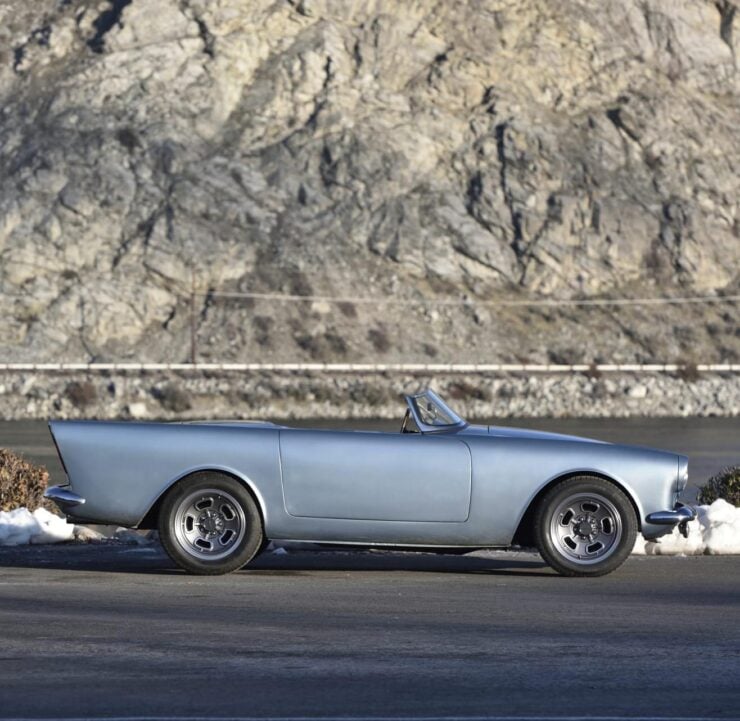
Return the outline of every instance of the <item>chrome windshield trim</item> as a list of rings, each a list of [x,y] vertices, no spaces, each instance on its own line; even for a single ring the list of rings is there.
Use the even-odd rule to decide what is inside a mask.
[[[425,433],[441,433],[457,431],[463,429],[468,425],[467,422],[454,412],[432,389],[427,389],[419,393],[405,396],[406,403],[417,426],[420,432]],[[420,416],[418,405],[419,401],[425,399],[431,402],[450,419],[453,423],[436,425],[425,423]]]

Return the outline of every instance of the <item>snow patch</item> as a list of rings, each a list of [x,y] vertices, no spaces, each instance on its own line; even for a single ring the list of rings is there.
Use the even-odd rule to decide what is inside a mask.
[[[723,499],[718,499],[711,504],[697,507],[697,520],[688,524],[689,535],[685,539],[675,527],[671,533],[653,541],[647,540],[639,533],[632,554],[641,555],[719,555],[740,554],[740,507],[736,507]]]
[[[26,508],[21,508],[8,511],[0,511],[0,546],[13,546],[29,544],[41,544],[68,541],[73,538],[75,527],[74,525],[42,508],[37,509],[32,513]]]
[[[104,535],[92,529],[85,526],[74,526],[74,540],[83,543],[91,543],[100,542],[107,539]]]
[[[108,537],[97,531],[85,526],[74,525],[42,508],[35,510],[32,514],[27,508],[23,507],[6,512],[0,512],[0,546],[15,546],[31,544],[46,544],[73,541],[80,543],[99,543],[105,541],[115,541],[124,545],[145,546],[153,544],[158,538],[156,532],[142,533],[122,527],[117,528],[112,536]]]
[[[688,524],[688,538],[684,538],[675,527],[671,533],[656,540],[647,540],[639,533],[632,553],[636,555],[719,555],[740,554],[740,507],[736,507],[721,498],[713,503],[697,507],[697,520]],[[74,540],[89,541],[103,540],[104,536],[92,530],[74,525],[42,508],[30,512],[26,507],[9,511],[0,511],[0,546],[56,543]],[[114,538],[120,542],[140,546],[148,545],[153,539],[125,529],[117,529]],[[276,555],[288,554],[285,548],[271,543],[266,549]]]
[[[148,545],[152,542],[148,536],[124,527],[118,527],[114,533],[113,538],[119,542],[127,545],[144,546]]]

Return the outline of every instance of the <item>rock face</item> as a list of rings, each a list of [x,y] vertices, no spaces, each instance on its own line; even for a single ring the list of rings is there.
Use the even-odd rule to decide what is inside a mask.
[[[740,14],[735,0],[554,0],[384,1],[308,0],[243,2],[239,0],[8,0],[0,8],[0,336],[4,361],[188,360],[193,328],[199,360],[401,360],[512,361],[737,360],[740,356],[737,304],[546,309],[479,304],[511,299],[685,295],[740,293],[740,76],[737,57]],[[297,303],[220,295],[216,292],[362,297],[384,303]],[[463,306],[403,305],[399,300],[463,298]]]

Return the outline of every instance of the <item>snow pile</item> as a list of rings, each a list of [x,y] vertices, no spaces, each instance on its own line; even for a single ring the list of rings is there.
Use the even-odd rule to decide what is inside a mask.
[[[57,516],[42,508],[37,509],[32,513],[26,508],[19,508],[9,511],[0,511],[0,546],[14,546],[28,544],[38,544],[62,542],[71,540],[74,535],[75,526],[66,522],[66,520]]]
[[[688,524],[688,538],[684,538],[676,527],[672,532],[654,541],[648,541],[639,533],[632,553],[638,555],[701,555],[740,554],[740,507],[736,507],[721,498],[713,503],[697,507],[697,520]],[[31,512],[26,508],[19,508],[11,511],[0,511],[0,546],[55,543],[74,540],[87,542],[104,540],[104,535],[81,526],[76,526],[42,508]],[[137,535],[134,539],[133,532],[120,528],[112,537],[122,543],[144,545],[151,543],[153,539],[148,536]],[[266,550],[276,555],[287,554],[286,548],[271,543]]]
[[[648,541],[639,533],[632,554],[645,555],[701,555],[740,554],[740,507],[736,507],[721,498],[711,504],[697,507],[697,520],[688,524],[688,538],[684,538],[676,526],[671,533],[653,541]]]
[[[157,541],[157,534],[151,531],[145,535],[119,526],[111,536],[106,536],[97,531],[85,526],[74,525],[42,508],[30,512],[25,506],[6,512],[0,511],[0,546],[16,546],[30,544],[46,544],[73,541],[80,543],[97,543],[107,541],[116,542],[125,545],[147,546]]]

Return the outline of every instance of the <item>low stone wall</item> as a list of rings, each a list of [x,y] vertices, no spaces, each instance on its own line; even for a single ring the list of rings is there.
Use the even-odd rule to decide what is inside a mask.
[[[679,377],[667,374],[606,374],[600,377],[579,374],[495,375],[472,374],[418,375],[388,373],[350,374],[256,372],[247,374],[228,372],[213,373],[102,373],[73,375],[38,372],[0,372],[0,417],[7,419],[89,418],[110,419],[328,418],[398,418],[402,411],[402,394],[428,386],[435,388],[461,415],[472,418],[531,417],[740,416],[740,374],[700,374],[695,377]]]

